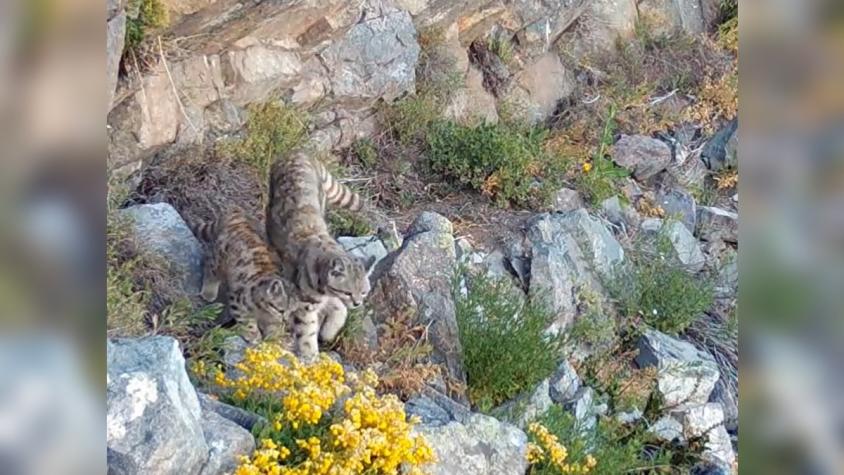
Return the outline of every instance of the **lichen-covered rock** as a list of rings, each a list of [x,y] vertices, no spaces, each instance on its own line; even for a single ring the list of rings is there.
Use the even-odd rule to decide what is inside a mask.
[[[648,427],[647,431],[655,436],[659,439],[668,442],[676,441],[680,442],[684,442],[683,433],[683,424],[671,415],[666,415],[656,421]]]
[[[159,474],[198,474],[208,458],[208,447],[203,432],[199,402],[185,370],[183,358],[176,340],[169,337],[154,337],[137,340],[110,340],[107,345],[107,448],[109,473],[134,474],[154,473]]]
[[[624,253],[620,245],[603,223],[583,209],[565,213],[541,214],[531,218],[526,225],[525,237],[530,249],[530,295],[545,299],[558,316],[556,327],[561,330],[568,326],[576,314],[575,295],[581,287],[586,286],[596,289],[601,288],[599,275],[610,274],[624,258]]]
[[[723,425],[719,425],[707,433],[702,456],[703,461],[722,468],[729,473],[733,473],[736,460],[736,457],[729,434]]]
[[[465,373],[462,360],[462,348],[460,344],[452,289],[456,260],[453,232],[451,222],[437,213],[425,212],[417,217],[408,230],[401,247],[379,263],[372,276],[374,286],[369,298],[375,314],[375,321],[379,323],[394,315],[410,314],[415,322],[428,326],[430,341],[433,347],[433,361],[444,365],[450,377],[457,381],[465,381]]]
[[[688,229],[681,222],[675,221],[666,221],[656,218],[650,218],[642,221],[642,230],[648,233],[654,234],[661,233],[666,237],[671,246],[672,251],[672,256],[682,265],[684,269],[691,273],[696,273],[703,269],[706,259],[698,241]]]
[[[251,454],[255,447],[255,440],[250,432],[213,411],[202,411],[201,424],[204,437],[209,449],[207,461],[203,467],[201,474],[206,475],[228,474],[234,472],[240,462],[239,457]]]
[[[724,424],[725,418],[723,409],[719,403],[708,403],[700,405],[681,408],[684,437],[690,439],[702,436],[716,427]]]
[[[525,428],[529,423],[546,412],[553,404],[550,394],[550,388],[549,379],[544,379],[534,390],[505,403],[493,410],[492,414],[498,418],[512,423],[520,427]]]
[[[557,403],[563,404],[573,399],[581,384],[580,379],[574,368],[568,360],[564,360],[555,372],[550,379],[550,395],[552,400]]]
[[[383,0],[371,0],[366,3],[361,20],[350,28],[340,40],[330,45],[320,55],[329,72],[333,95],[338,99],[369,100],[380,98],[391,100],[415,88],[415,67],[420,51],[416,38],[416,31],[409,13],[395,7],[391,2]]]
[[[726,242],[734,243],[738,243],[738,214],[730,211],[715,207],[704,207],[698,209],[697,235],[703,240],[710,241],[722,240]]]
[[[669,189],[661,189],[656,196],[656,204],[660,206],[665,213],[665,216],[678,219],[685,225],[689,232],[694,233],[696,225],[697,215],[697,207],[694,197],[688,192],[679,188],[671,188]]]
[[[645,331],[638,344],[639,353],[635,360],[639,368],[657,367],[657,386],[666,407],[680,406],[681,404],[692,405],[705,404],[720,376],[717,364],[708,353],[699,350],[689,343],[650,329]]]
[[[515,426],[485,415],[473,413],[463,421],[453,421],[439,425],[430,425],[422,424],[416,427],[416,432],[425,436],[437,456],[437,462],[425,469],[433,475],[475,474],[479,475],[512,475],[525,473],[528,467],[526,458],[527,442],[527,435]]]
[[[670,147],[662,141],[643,135],[628,136],[624,135],[612,146],[612,159],[619,165],[630,171],[637,180],[642,181],[647,180],[665,169],[671,161],[672,155]]]
[[[198,294],[201,283],[202,248],[199,242],[177,211],[168,203],[157,203],[132,206],[121,211],[121,215],[128,217],[131,228],[130,235],[141,251],[167,264],[177,281],[188,294]]]

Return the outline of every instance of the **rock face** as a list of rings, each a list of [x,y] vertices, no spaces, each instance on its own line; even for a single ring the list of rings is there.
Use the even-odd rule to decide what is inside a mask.
[[[376,236],[362,236],[360,237],[338,237],[337,240],[344,248],[349,253],[365,261],[372,258],[375,258],[375,265],[388,255],[387,250],[381,240]]]
[[[630,171],[637,180],[642,181],[649,179],[663,170],[668,166],[672,158],[672,152],[668,145],[661,141],[647,136],[631,136],[623,135],[612,148],[612,158],[619,165]]]
[[[418,216],[408,230],[401,247],[379,263],[371,278],[375,283],[369,300],[372,304],[378,322],[392,315],[400,315],[409,312],[417,323],[429,325],[429,334],[433,349],[434,362],[443,364],[451,377],[458,381],[465,381],[461,348],[451,287],[456,265],[456,256],[451,222],[440,215],[430,212],[424,212]]]
[[[442,425],[418,425],[416,431],[425,436],[437,455],[437,462],[425,469],[433,475],[475,474],[480,475],[505,475],[524,474],[527,469],[526,453],[527,445],[527,435],[514,426],[481,414],[471,414],[463,422],[454,420]]]
[[[715,134],[705,146],[701,153],[702,160],[711,171],[718,171],[726,167],[737,168],[738,120],[733,120],[722,129]]]
[[[119,65],[124,46],[126,21],[126,15],[116,2],[110,2],[107,6],[106,45],[106,77],[107,99],[107,109],[111,108],[113,97],[117,83]]]
[[[553,210],[560,212],[572,211],[584,207],[584,203],[579,194],[576,190],[568,188],[562,188],[555,193],[553,200]]]
[[[519,427],[524,428],[532,421],[546,412],[553,404],[550,394],[550,384],[548,379],[541,382],[534,390],[504,404],[493,410],[493,415],[500,419],[513,423]]]
[[[572,212],[537,215],[526,223],[525,237],[530,256],[530,294],[545,299],[558,315],[557,325],[559,329],[565,328],[572,320],[576,313],[575,298],[578,290],[584,286],[600,288],[598,275],[611,273],[624,257],[624,252],[618,242],[601,222],[581,209]]]
[[[653,234],[663,233],[670,243],[673,252],[673,256],[689,273],[696,273],[702,270],[706,262],[706,259],[697,240],[687,228],[681,223],[677,221],[666,221],[655,218],[651,218],[643,221],[642,226],[643,231]]]
[[[720,376],[717,365],[710,355],[695,348],[691,343],[685,342],[653,330],[647,330],[638,343],[639,352],[635,361],[640,368],[653,367],[658,368],[657,385],[666,407],[685,405],[701,405],[707,402],[714,387]]]
[[[153,337],[137,340],[110,340],[107,345],[107,456],[109,473],[134,474],[152,473],[169,474],[210,474],[225,473],[233,468],[237,456],[249,453],[254,447],[254,441],[248,431],[212,412],[203,412],[196,393],[189,380],[184,367],[184,360],[176,340],[168,337]]]
[[[392,100],[404,92],[415,90],[415,68],[420,49],[416,41],[416,31],[408,12],[399,9],[384,1],[372,1],[370,7],[365,9],[362,19],[350,28],[341,40],[331,45],[320,55],[329,72],[329,78],[334,96],[339,99],[366,99],[371,100],[383,97],[387,100]]]
[[[734,243],[738,243],[738,214],[730,211],[715,207],[701,207],[698,211],[697,235],[702,239],[708,241],[713,241],[722,240],[726,242]]]
[[[658,192],[656,196],[656,202],[664,211],[666,216],[679,219],[688,230],[692,233],[694,233],[697,219],[697,207],[694,199],[691,194],[684,190],[676,187],[671,189],[663,189]]]
[[[573,366],[565,359],[560,366],[550,378],[550,394],[551,398],[554,402],[562,404],[572,400],[580,387],[581,382]]]
[[[202,249],[200,244],[179,214],[170,204],[162,203],[132,206],[121,211],[122,215],[130,218],[133,240],[140,250],[153,257],[169,264],[169,268],[183,288],[189,294],[198,294],[201,284]]]
[[[506,99],[513,108],[517,116],[532,124],[539,123],[553,113],[556,108],[558,101],[570,95],[574,89],[574,79],[572,74],[566,70],[557,54],[549,52],[542,55],[534,62],[528,66],[516,77],[512,89],[506,94]]]

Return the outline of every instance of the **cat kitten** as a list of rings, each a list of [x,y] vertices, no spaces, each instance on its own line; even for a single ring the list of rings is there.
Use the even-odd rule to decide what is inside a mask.
[[[274,162],[271,168],[266,225],[268,240],[279,254],[285,274],[296,286],[301,298],[312,305],[294,313],[292,319],[296,350],[300,357],[306,360],[312,359],[318,352],[318,340],[327,341],[333,340],[345,324],[348,308],[359,307],[370,290],[369,275],[375,259],[366,262],[349,254],[330,235],[324,215],[327,204],[360,210],[362,200],[356,193],[334,179],[321,163],[300,151]]]
[[[287,317],[292,313],[298,303],[295,286],[281,275],[277,257],[260,235],[255,225],[241,208],[232,206],[218,214],[215,220],[193,226],[195,234],[208,245],[203,267],[203,279],[201,297],[210,302],[216,301],[221,283],[225,283],[228,290],[227,308],[230,314],[241,328],[240,334],[248,341],[253,343],[263,339],[277,336]]]

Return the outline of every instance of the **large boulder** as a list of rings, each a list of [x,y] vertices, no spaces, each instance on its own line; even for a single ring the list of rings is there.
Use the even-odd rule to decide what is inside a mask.
[[[515,115],[529,123],[534,124],[544,121],[555,111],[560,100],[570,95],[574,91],[575,83],[573,74],[565,68],[558,55],[550,52],[537,58],[517,75],[504,99]]]
[[[530,279],[529,292],[532,296],[546,300],[551,309],[557,313],[556,329],[561,330],[570,324],[576,314],[576,297],[579,290],[584,287],[599,289],[601,276],[611,274],[624,257],[624,250],[602,222],[583,209],[564,213],[540,214],[530,219],[526,225],[525,243],[530,259]]]
[[[168,265],[175,279],[187,294],[197,294],[200,289],[202,277],[202,250],[201,245],[180,215],[172,206],[166,203],[158,203],[132,206],[121,211],[121,215],[127,217],[131,232],[130,236],[141,252]]]
[[[528,467],[526,458],[527,438],[525,433],[513,425],[499,421],[492,417],[476,413],[472,413],[462,421],[454,420],[444,424],[430,425],[424,423],[414,428],[417,433],[424,435],[436,454],[437,462],[425,468],[432,475],[476,474],[481,475],[512,475],[525,473]]]
[[[645,181],[662,171],[670,164],[672,157],[672,152],[669,146],[662,141],[643,135],[636,135],[632,136],[622,135],[612,148],[612,159],[619,165],[630,171],[637,180]]]
[[[328,73],[334,97],[338,99],[357,99],[374,100],[380,98],[391,100],[408,91],[413,91],[415,87],[415,67],[420,51],[416,38],[416,31],[409,12],[397,8],[387,1],[373,0],[366,3],[362,18],[347,31],[343,38],[327,47],[320,55]]]
[[[456,256],[452,224],[441,215],[431,212],[424,212],[417,217],[408,230],[401,247],[378,264],[372,276],[374,286],[369,299],[373,308],[376,320],[379,324],[391,316],[410,313],[415,322],[427,326],[433,350],[433,362],[442,364],[454,381],[466,381],[452,290],[456,262]]]
[[[709,354],[699,350],[689,343],[650,329],[641,336],[638,345],[639,352],[635,360],[640,368],[653,367],[657,368],[657,388],[666,407],[685,405],[701,405],[707,402],[720,375],[717,364]]]

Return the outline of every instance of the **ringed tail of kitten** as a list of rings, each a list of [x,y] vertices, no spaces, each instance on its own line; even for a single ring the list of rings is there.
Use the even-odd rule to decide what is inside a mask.
[[[352,190],[346,185],[340,182],[326,169],[324,165],[317,160],[314,160],[326,199],[326,201],[329,205],[347,209],[351,211],[360,211],[363,206],[363,201],[358,193]]]

